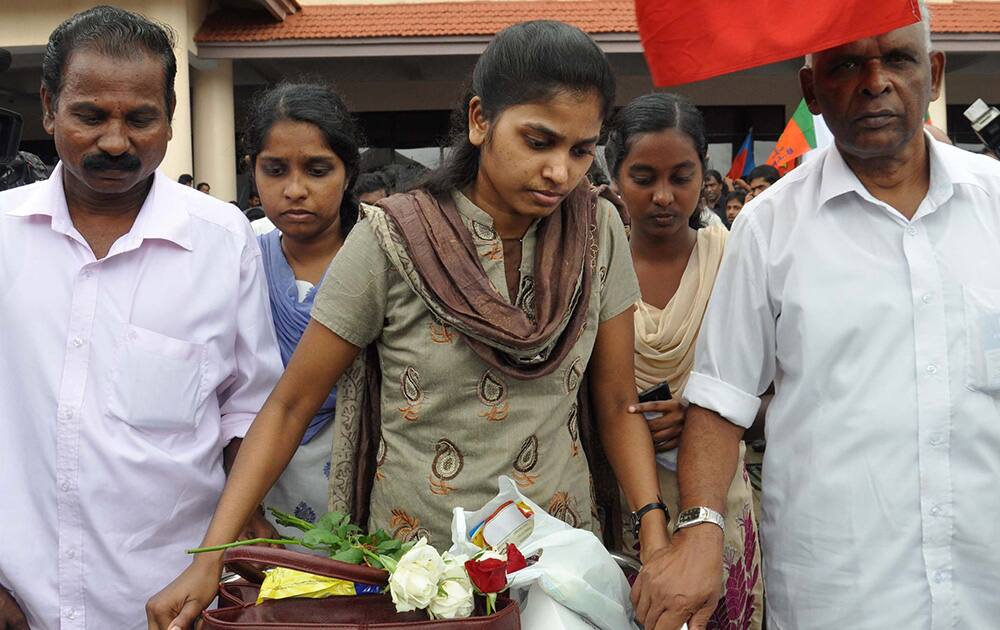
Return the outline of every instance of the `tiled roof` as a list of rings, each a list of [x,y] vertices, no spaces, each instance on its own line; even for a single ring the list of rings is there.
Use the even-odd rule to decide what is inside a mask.
[[[932,30],[936,33],[1000,33],[1000,2],[965,1],[948,4],[932,4],[930,8],[932,19]]]
[[[477,1],[425,3],[308,5],[282,22],[274,22],[263,14],[248,14],[232,11],[219,11],[208,16],[195,39],[200,43],[263,42],[277,40],[299,40],[357,38],[458,36],[492,35],[506,26],[530,19],[556,19],[573,24],[590,33],[634,33],[637,29],[633,0],[481,0]],[[1000,1],[961,0],[950,4],[932,4],[933,30],[939,33],[1000,33]]]
[[[637,31],[633,0],[548,1],[482,0],[468,2],[332,5],[307,6],[281,23],[268,23],[261,17],[255,21],[236,14],[218,12],[209,16],[196,37],[197,42],[253,42],[257,41],[389,37],[414,37],[492,35],[511,24],[534,19],[557,19],[573,24],[590,33],[629,33]]]

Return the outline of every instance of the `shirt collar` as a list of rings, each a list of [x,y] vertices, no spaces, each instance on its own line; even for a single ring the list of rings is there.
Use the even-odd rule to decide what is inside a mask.
[[[493,217],[479,207],[462,192],[456,189],[451,191],[451,194],[457,209],[472,230],[475,237],[481,240],[495,240],[501,238],[495,229]],[[531,224],[522,239],[523,244],[534,238],[539,222],[536,218]],[[477,229],[477,225],[486,227],[490,233],[488,238]]]
[[[172,186],[178,186],[158,170],[154,174],[153,184],[127,237],[137,246],[144,239],[163,239],[189,250],[193,249],[189,214],[183,204],[184,194],[172,194]],[[67,207],[63,185],[64,167],[60,161],[46,181],[38,183],[37,187],[21,204],[6,212],[14,216],[50,216],[53,230],[67,234],[74,230]]]
[[[193,242],[191,234],[191,218],[187,208],[187,193],[191,190],[172,181],[157,169],[154,175],[154,181],[130,233],[138,240],[157,239],[169,241],[187,250],[193,250]]]
[[[48,179],[34,184],[34,190],[24,198],[21,204],[7,210],[6,214],[13,216],[49,216],[52,220],[53,229],[57,229],[63,225],[71,225],[62,185],[63,167],[60,161],[55,167]]]
[[[483,224],[492,228],[493,226],[493,219],[490,215],[480,208],[465,195],[457,189],[452,191],[452,197],[459,213],[469,220]]]
[[[952,195],[955,185],[973,185],[982,189],[982,185],[968,169],[961,168],[960,161],[946,159],[943,155],[945,145],[936,140],[925,131],[930,159],[930,179],[927,197],[944,200]],[[853,192],[867,200],[880,204],[867,190],[847,164],[835,143],[829,148],[823,165],[819,201],[821,206],[841,195]]]

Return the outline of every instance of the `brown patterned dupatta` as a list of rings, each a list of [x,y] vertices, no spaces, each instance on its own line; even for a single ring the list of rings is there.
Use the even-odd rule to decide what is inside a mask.
[[[597,256],[597,203],[600,195],[614,202],[627,226],[629,220],[621,202],[604,187],[595,190],[585,181],[566,198],[558,211],[543,219],[538,226],[534,266],[535,280],[534,317],[506,300],[488,280],[471,236],[452,200],[436,198],[421,190],[393,196],[364,211],[388,260],[436,318],[455,329],[474,352],[487,364],[519,380],[545,376],[559,367],[581,333],[586,321]],[[366,528],[380,433],[380,377],[377,353],[373,344],[362,353],[339,381],[330,482],[330,509],[351,513],[353,521]],[[602,459],[595,430],[582,427],[581,434],[592,467]],[[581,408],[591,406],[582,388]]]
[[[514,378],[533,379],[555,371],[575,343],[586,320],[594,268],[588,243],[592,238],[590,227],[596,225],[597,193],[585,182],[568,196],[557,211],[539,221],[534,266],[534,313],[530,314],[517,305],[510,303],[491,283],[484,270],[470,232],[450,197],[434,197],[422,190],[393,196],[378,203],[381,209],[367,213],[375,233],[389,260],[437,319],[458,331],[481,360]]]

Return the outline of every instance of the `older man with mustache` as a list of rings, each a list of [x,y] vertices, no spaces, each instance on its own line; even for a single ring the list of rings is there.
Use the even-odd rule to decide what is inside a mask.
[[[97,7],[70,18],[53,32],[44,56],[41,95],[46,130],[53,135],[61,162],[49,180],[0,194],[0,475],[0,628],[146,629],[144,602],[188,563],[184,550],[200,542],[224,484],[223,449],[234,449],[279,376],[281,369],[257,242],[239,210],[176,183],[157,171],[171,134],[175,64],[170,34],[141,16],[109,7]]]
[[[932,139],[922,128],[928,103],[938,96],[945,56],[931,50],[927,16],[923,23],[816,53],[801,73],[802,90],[812,112],[825,115],[836,145],[795,170],[745,207],[730,239],[699,340],[695,370],[684,394],[691,404],[680,454],[681,526],[667,550],[673,570],[639,576],[640,606],[662,611],[656,630],[674,629],[690,618],[692,628],[702,628],[719,594],[723,532],[715,523],[735,468],[739,438],[755,417],[759,396],[774,381],[776,391],[767,413],[767,451],[764,463],[762,534],[769,628],[777,630],[995,628],[1000,618],[1000,601],[995,594],[1000,556],[996,524],[1000,509],[1000,225],[1000,164]]]

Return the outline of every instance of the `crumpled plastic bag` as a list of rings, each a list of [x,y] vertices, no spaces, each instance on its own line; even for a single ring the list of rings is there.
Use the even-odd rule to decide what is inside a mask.
[[[624,574],[598,538],[591,532],[574,528],[549,514],[521,493],[511,478],[502,475],[498,480],[498,495],[477,512],[467,512],[460,507],[453,510],[451,553],[473,555],[480,549],[468,539],[468,532],[507,501],[524,502],[534,511],[532,530],[525,540],[515,543],[526,558],[541,553],[537,562],[509,576],[510,596],[523,606],[532,585],[537,583],[548,596],[602,630],[637,630],[630,598],[630,587]]]
[[[316,575],[288,568],[278,567],[266,571],[266,577],[261,585],[256,604],[261,604],[264,600],[294,598],[313,598],[318,599],[333,596],[350,596],[379,593],[381,589],[377,586],[365,584],[358,584],[352,581]]]

